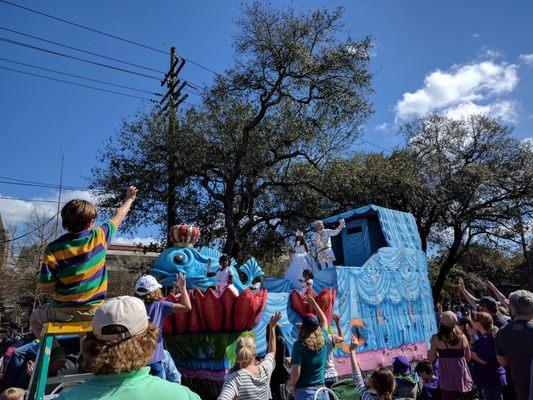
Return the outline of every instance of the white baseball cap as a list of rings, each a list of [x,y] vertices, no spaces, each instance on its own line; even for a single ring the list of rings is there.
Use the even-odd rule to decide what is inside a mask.
[[[105,341],[121,341],[135,336],[145,331],[148,327],[149,321],[143,300],[130,296],[121,296],[106,300],[95,312],[92,323],[93,333],[98,340]],[[104,334],[102,332],[103,328],[111,325],[124,327],[126,330],[120,333]]]
[[[145,295],[153,292],[158,289],[162,288],[162,284],[159,284],[155,277],[149,275],[145,275],[138,279],[135,285],[135,292],[139,295]]]

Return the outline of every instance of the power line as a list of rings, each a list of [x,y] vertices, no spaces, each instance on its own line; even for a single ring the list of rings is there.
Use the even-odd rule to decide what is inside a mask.
[[[122,88],[140,92],[152,95],[158,95],[158,93],[148,91],[123,85],[91,78],[86,77],[52,69],[44,67],[41,67],[25,63],[4,58],[0,57],[0,60],[4,61],[37,69],[55,73],[63,75],[77,78],[98,83]]]
[[[0,41],[6,42],[12,44],[48,53],[63,57],[72,59],[95,65],[119,71],[135,75],[160,81],[158,77],[118,67],[89,60],[70,55],[52,50],[47,49],[21,42],[5,38],[0,37]]]
[[[0,29],[13,33],[52,44],[73,50],[113,61],[136,67],[154,72],[161,73],[165,72],[152,68],[129,62],[104,55],[97,53],[85,50],[72,46],[57,42],[47,39],[18,31],[8,28],[0,26]]]
[[[118,40],[160,53],[166,55],[170,54],[168,51],[162,50],[149,45],[144,44],[128,39],[93,28],[49,14],[17,4],[11,2],[6,0],[0,0],[1,3],[7,4],[24,10],[30,12],[65,23],[83,29]],[[219,76],[223,77],[223,75],[203,65],[188,58],[184,57],[188,61],[192,64],[209,72]]]
[[[12,197],[0,196],[0,200],[7,200],[20,201],[31,202],[46,203],[50,203],[57,204],[57,201],[51,200],[28,199],[26,198],[18,198]],[[67,204],[63,202],[62,202],[59,204]]]
[[[75,26],[79,28],[83,29],[106,36],[131,44],[147,49],[164,54],[169,54],[167,51],[161,50],[154,47],[137,42],[118,36],[101,31],[81,24],[58,17],[39,11],[17,4],[4,0],[0,0],[0,2],[37,14],[68,24]]]
[[[77,57],[63,53],[47,49],[21,42],[5,38],[0,37],[0,41],[32,49],[37,50],[55,55],[72,59],[95,65],[119,71],[127,73],[160,81],[158,77],[141,73],[134,71],[118,67],[89,60]],[[184,89],[196,95],[201,97],[201,94],[191,89],[187,88]],[[195,86],[189,82],[185,81],[191,87]]]
[[[87,88],[104,92],[138,99],[152,101],[151,99],[144,97],[123,93],[88,85],[83,84],[64,80],[46,76],[18,70],[6,67],[0,66],[0,69],[2,69],[27,75],[41,78],[50,80],[64,83],[75,86]]]
[[[31,184],[36,185],[40,185],[48,187],[57,188],[59,187],[59,185],[50,183],[34,181],[26,180],[16,178],[1,176],[0,175],[0,179],[8,180],[16,182]],[[73,186],[63,185],[63,188],[71,190],[87,190],[86,188],[78,187]]]
[[[19,236],[9,239],[1,241],[0,243],[4,243],[13,242],[21,239],[41,229],[54,219],[56,218],[56,216],[60,213],[56,213],[58,214],[55,214],[48,220],[36,228]]]
[[[376,144],[366,140],[360,139],[359,140],[359,141],[370,145],[380,149],[387,152],[391,153],[393,151],[389,149]]]
[[[53,189],[59,189],[58,185],[47,184],[41,183],[32,183],[13,181],[1,181],[0,179],[0,184],[4,184],[20,186],[37,187]],[[83,188],[68,187],[62,186],[67,190],[88,190]]]

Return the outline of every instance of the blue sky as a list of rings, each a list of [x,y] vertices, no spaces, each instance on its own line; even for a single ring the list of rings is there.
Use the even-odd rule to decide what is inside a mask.
[[[532,137],[533,119],[533,3],[527,0],[507,2],[493,0],[440,2],[420,0],[308,1],[273,1],[276,7],[287,5],[303,10],[340,5],[344,7],[345,36],[371,35],[375,42],[371,64],[375,94],[372,99],[376,111],[365,127],[364,140],[389,149],[402,142],[395,132],[395,125],[422,112],[436,110],[459,116],[472,112],[483,112],[500,117],[515,126],[514,134],[521,139]],[[122,119],[149,105],[139,100],[67,85],[0,69],[0,132],[2,147],[0,162],[0,177],[56,183],[59,178],[59,153],[61,148],[65,155],[64,184],[84,188],[97,152],[118,128]],[[177,53],[219,72],[232,64],[234,23],[240,12],[240,1],[107,1],[75,2],[60,0],[46,2],[11,0],[16,3],[162,49],[175,45]],[[168,56],[111,39],[0,3],[0,26],[161,70],[167,69]],[[0,42],[0,57],[151,91],[160,91],[157,81],[103,68]],[[0,199],[0,211],[9,224],[19,224],[35,205],[48,212],[54,209],[53,204]],[[30,199],[54,199],[57,194],[53,189],[0,184],[0,197],[14,197]],[[0,30],[0,37],[15,40],[106,63],[102,60]],[[210,84],[213,74],[188,63],[183,70],[183,76],[194,83]],[[1,66],[97,86],[103,86],[1,61]],[[137,237],[154,235],[154,229],[140,228]],[[369,143],[359,143],[356,149],[377,150]],[[66,194],[66,199],[82,195],[76,192]],[[138,95],[128,90],[105,88]],[[199,101],[193,94],[188,101]]]

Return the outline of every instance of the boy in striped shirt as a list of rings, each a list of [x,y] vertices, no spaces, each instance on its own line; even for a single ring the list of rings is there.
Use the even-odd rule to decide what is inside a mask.
[[[100,227],[94,227],[97,214],[97,208],[89,202],[84,200],[72,200],[65,205],[61,212],[62,224],[67,233],[63,235],[48,245],[45,250],[39,278],[39,287],[52,295],[52,302],[34,311],[30,318],[35,327],[40,331],[45,323],[51,321],[65,322],[91,320],[95,311],[105,300],[107,288],[107,272],[105,263],[106,253],[111,240],[119,226],[128,213],[137,193],[137,187],[131,186],[127,189],[126,200],[111,219]]]

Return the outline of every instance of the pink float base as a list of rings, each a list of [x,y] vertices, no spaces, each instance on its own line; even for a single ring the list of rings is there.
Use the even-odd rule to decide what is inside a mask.
[[[393,357],[399,355],[404,355],[411,361],[416,361],[426,358],[428,350],[425,342],[419,342],[421,343],[410,344],[399,347],[401,348],[388,349],[384,349],[373,351],[362,352],[357,354],[357,359],[362,371],[370,371],[378,368],[391,366]],[[339,376],[351,375],[352,371],[349,357],[336,357],[335,359],[337,372]]]
[[[363,352],[357,354],[357,358],[362,371],[370,371],[382,367],[387,367],[391,366],[393,357],[399,355],[404,355],[411,361],[417,361],[427,357],[427,345],[423,342],[405,345],[398,348]],[[179,368],[180,373],[184,375],[189,376],[217,381],[223,381],[227,370],[214,371],[206,370],[191,370]],[[352,374],[352,370],[349,357],[335,357],[336,368],[339,376],[344,376]]]

